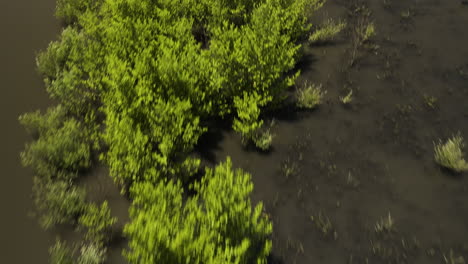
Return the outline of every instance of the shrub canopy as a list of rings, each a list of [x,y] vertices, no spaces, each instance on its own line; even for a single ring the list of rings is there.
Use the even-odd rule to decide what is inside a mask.
[[[272,231],[272,224],[262,214],[262,203],[258,204],[252,212],[249,196],[253,188],[250,175],[240,170],[233,170],[229,157],[226,162],[220,164],[214,170],[208,169],[201,183],[197,183],[192,188],[198,193],[184,202],[182,195],[183,191],[180,182],[171,181],[154,185],[148,182],[134,184],[131,189],[131,193],[134,199],[130,212],[131,222],[125,226],[124,232],[129,238],[129,250],[125,254],[130,263],[185,263],[189,264],[202,263],[266,263],[266,259],[271,249],[271,242],[269,238]]]
[[[193,160],[186,160],[186,154],[192,150],[201,134],[206,131],[204,122],[210,117],[236,116],[233,128],[248,138],[261,124],[260,109],[281,101],[286,88],[293,83],[299,72],[291,72],[297,59],[300,46],[296,40],[312,26],[307,21],[307,13],[321,6],[321,0],[267,0],[257,1],[243,0],[229,1],[223,0],[183,1],[125,0],[59,0],[56,15],[70,23],[63,31],[59,40],[50,44],[47,50],[39,54],[37,61],[39,70],[44,76],[50,95],[57,100],[73,115],[78,116],[90,132],[94,145],[105,144],[106,150],[101,157],[108,163],[114,180],[124,187],[136,180],[149,180],[155,182],[162,176],[175,175],[186,168],[182,164],[195,164]]]

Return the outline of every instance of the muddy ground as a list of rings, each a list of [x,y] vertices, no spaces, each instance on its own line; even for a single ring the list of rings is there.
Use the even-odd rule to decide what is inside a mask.
[[[298,84],[307,81],[322,85],[327,91],[324,103],[314,111],[296,111],[289,109],[267,115],[266,118],[275,119],[273,151],[261,153],[242,147],[239,135],[221,128],[215,129],[203,137],[197,151],[207,164],[213,165],[231,156],[234,165],[252,173],[255,188],[252,198],[254,202],[263,201],[274,225],[271,263],[347,263],[455,263],[461,255],[468,263],[468,174],[456,175],[442,169],[434,162],[434,141],[444,140],[458,132],[468,141],[468,5],[462,1],[432,0],[375,0],[361,1],[329,0],[312,21],[321,21],[325,18],[344,19],[348,22],[348,28],[337,40],[323,45],[305,47],[303,57],[298,65],[302,72]],[[109,200],[113,214],[119,217],[120,228],[128,219],[127,209],[129,204],[113,186],[105,168],[99,167],[84,179],[93,200]],[[363,21],[374,22],[377,34],[366,45],[356,45],[353,29]],[[126,241],[118,238],[111,247],[109,263],[124,263],[120,255]],[[338,97],[346,95],[352,89],[354,98],[349,105],[343,105]],[[387,223],[390,216],[393,224],[390,230],[376,231],[378,224]]]
[[[243,150],[238,136],[230,132],[222,132],[218,143],[208,152],[216,163],[228,155],[232,157],[234,164],[252,173],[255,186],[253,197],[255,201],[263,200],[274,224],[272,263],[455,263],[461,255],[468,262],[468,174],[454,175],[438,167],[434,160],[434,141],[444,140],[459,131],[468,140],[468,6],[459,1],[382,1],[347,1],[329,0],[315,19],[319,21],[327,17],[347,19],[349,29],[335,42],[317,47],[308,47],[300,64],[303,73],[299,80],[322,84],[327,91],[326,102],[315,111],[291,113],[276,117],[274,149],[269,155]],[[364,18],[366,9],[370,11],[368,21],[374,21],[377,33],[370,45],[359,49],[352,67],[353,29]],[[388,219],[389,213],[393,222],[393,230],[378,232],[374,229],[379,221]],[[345,107],[338,98],[347,94],[351,88],[355,99]]]
[[[347,263],[462,263],[460,257],[468,261],[468,175],[462,174],[456,175],[442,169],[434,162],[434,142],[446,139],[459,131],[468,140],[468,133],[468,6],[459,1],[346,1],[330,0],[314,18],[316,22],[326,18],[345,19],[349,27],[336,41],[322,45],[305,47],[303,59],[297,65],[302,71],[298,84],[307,81],[322,85],[327,91],[324,102],[317,110],[298,112],[288,108],[265,116],[276,121],[273,149],[270,153],[259,153],[243,147],[237,134],[221,128],[214,129],[201,140],[198,152],[207,164],[213,165],[231,155],[234,165],[252,173],[255,188],[252,199],[256,202],[262,200],[274,224],[273,241],[274,247],[269,263]],[[368,44],[357,47],[353,31],[361,21],[374,22],[377,33]],[[125,201],[110,189],[109,193],[115,200],[113,211],[122,219],[126,219]],[[120,241],[111,253],[110,263],[117,263],[124,243]],[[353,101],[348,105],[343,105],[338,98],[344,95],[353,90]],[[392,224],[390,230],[375,231],[378,224],[388,223],[390,217]]]
[[[234,163],[252,173],[255,185],[254,200],[263,200],[274,222],[273,255],[271,263],[455,263],[457,257],[462,256],[468,261],[468,175],[453,175],[439,168],[434,161],[433,140],[445,139],[458,131],[467,139],[468,132],[468,6],[459,1],[336,1],[330,0],[322,11],[324,16],[340,17],[348,21],[350,27],[340,41],[323,46],[306,48],[302,79],[321,84],[328,90],[325,103],[316,111],[296,114],[294,118],[278,120],[273,151],[269,156],[243,152],[237,143],[237,137],[228,132],[214,152],[218,160],[230,154]],[[369,19],[375,23],[377,33],[371,46],[362,48],[354,64],[350,67],[353,47],[352,29],[364,14],[365,6],[371,13]],[[375,225],[390,214],[394,223],[392,232],[376,232]],[[338,98],[347,94],[351,88],[355,99],[346,108]],[[293,168],[291,173],[285,173],[284,167]]]

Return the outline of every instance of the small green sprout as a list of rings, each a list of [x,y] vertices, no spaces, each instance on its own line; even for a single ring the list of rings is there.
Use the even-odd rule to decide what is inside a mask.
[[[381,219],[376,223],[375,228],[376,233],[389,232],[393,231],[394,229],[394,222],[389,212],[387,217]]]
[[[351,89],[350,91],[346,96],[342,97],[340,97],[340,101],[344,104],[346,105],[350,103],[353,99],[352,95],[353,93],[353,92]]]

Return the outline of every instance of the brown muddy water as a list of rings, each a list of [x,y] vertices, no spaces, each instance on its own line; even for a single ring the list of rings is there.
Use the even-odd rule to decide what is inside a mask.
[[[2,93],[0,97],[0,117],[2,146],[0,159],[2,171],[1,196],[0,201],[2,210],[0,222],[1,232],[0,255],[0,263],[47,263],[47,252],[52,236],[42,231],[35,220],[27,216],[32,206],[30,197],[32,181],[31,172],[21,166],[19,159],[19,153],[23,148],[25,143],[29,138],[24,130],[16,120],[21,113],[45,108],[50,104],[42,82],[35,69],[35,52],[47,47],[48,43],[55,38],[59,31],[59,24],[53,16],[56,1],[52,0],[37,1],[31,0],[16,0],[14,1],[1,1],[0,6],[0,70]]]
[[[312,21],[319,21],[329,17],[348,20],[348,30],[335,41],[324,45],[306,48],[298,67],[303,70],[299,81],[322,83],[327,92],[324,103],[317,109],[309,112],[283,111],[266,116],[277,120],[273,131],[276,135],[271,152],[262,154],[242,147],[239,136],[222,129],[212,131],[202,138],[198,151],[207,164],[215,164],[231,155],[234,166],[252,173],[255,186],[252,201],[263,201],[274,225],[272,255],[268,263],[319,263],[330,264],[385,263],[468,263],[468,173],[454,175],[438,167],[434,161],[433,142],[446,139],[458,131],[468,141],[468,5],[460,0],[372,0],[367,1],[345,0],[329,0]],[[26,217],[30,203],[31,173],[20,166],[18,155],[28,137],[17,122],[17,116],[23,112],[45,107],[49,104],[43,86],[34,70],[34,52],[45,47],[58,34],[58,23],[52,18],[54,0],[36,2],[23,0],[2,2],[2,40],[1,47],[3,92],[1,117],[3,146],[1,159],[5,181],[2,185],[2,263],[47,263],[47,249],[52,236],[41,231],[35,221]],[[108,177],[106,169],[100,166],[83,179],[93,200],[109,200],[114,215],[119,217],[120,228],[128,219],[128,202],[119,196]],[[374,21],[376,34],[368,46],[359,48],[353,62],[353,30],[361,21]],[[109,263],[124,263],[119,253],[126,243],[122,239],[111,246]],[[389,214],[392,220],[390,231],[376,232],[378,224],[388,224]],[[354,99],[346,107],[340,101],[352,89]]]

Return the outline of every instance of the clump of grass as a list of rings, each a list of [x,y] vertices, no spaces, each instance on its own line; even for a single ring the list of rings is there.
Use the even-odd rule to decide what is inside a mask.
[[[272,144],[273,139],[275,135],[271,132],[271,130],[275,124],[275,120],[272,120],[267,128],[264,126],[256,131],[255,132],[253,137],[252,140],[256,147],[264,151],[266,151],[270,149]]]
[[[317,216],[310,216],[310,218],[315,224],[317,228],[321,231],[324,236],[326,236],[332,233],[333,231],[333,236],[335,240],[338,238],[338,234],[337,233],[334,229],[332,224],[329,218],[320,211],[319,212]]]
[[[351,172],[348,172],[348,176],[347,174],[346,180],[347,184],[353,186],[351,187],[357,188],[360,184],[359,180],[353,176],[352,176]]]
[[[264,151],[270,149],[274,135],[271,133],[269,129],[268,129],[253,139],[254,142],[256,146],[257,147]]]
[[[464,260],[463,256],[461,256],[455,257],[452,248],[449,253],[449,254],[448,258],[445,254],[443,255],[445,263],[448,264],[465,264],[465,260]]]
[[[287,179],[294,175],[298,173],[299,170],[298,163],[291,161],[288,157],[283,163],[281,166],[281,170],[283,174]]]
[[[312,33],[309,37],[309,43],[314,44],[328,42],[333,40],[335,36],[343,30],[346,26],[347,25],[345,21],[341,21],[337,22],[332,19],[328,19],[320,28]]]
[[[305,82],[304,88],[298,90],[297,93],[297,106],[301,108],[313,109],[314,108],[321,104],[323,98],[327,91],[322,91],[322,85],[313,85],[315,84],[308,85]]]
[[[366,42],[367,41],[372,37],[375,35],[375,27],[373,23],[374,22],[370,22],[370,23],[366,25],[365,29],[361,32],[362,36],[362,42]]]
[[[394,222],[389,212],[387,217],[381,219],[376,223],[375,228],[376,233],[389,232],[393,231],[394,229]]]
[[[461,136],[459,132],[458,134],[454,136],[450,139],[448,139],[446,143],[442,143],[440,139],[438,144],[434,143],[435,157],[435,161],[441,166],[452,170],[456,172],[460,172],[468,170],[468,163],[464,160],[463,155],[462,149],[464,146],[463,138]]]
[[[371,21],[369,21],[370,12],[367,8],[363,8],[360,12],[362,12],[357,21],[351,36],[352,38],[352,43],[351,54],[350,65],[353,66],[356,60],[358,55],[358,51],[362,46],[366,46],[368,48],[376,49],[379,47],[376,45],[372,45],[368,43],[376,34],[376,29],[374,23]]]
[[[427,95],[428,94],[424,94],[424,99],[426,106],[432,109],[435,109],[437,105],[437,101],[438,101],[436,97]]]
[[[346,105],[350,103],[353,99],[352,95],[353,93],[353,92],[351,89],[350,91],[346,96],[342,97],[340,97],[340,101],[344,104]]]

